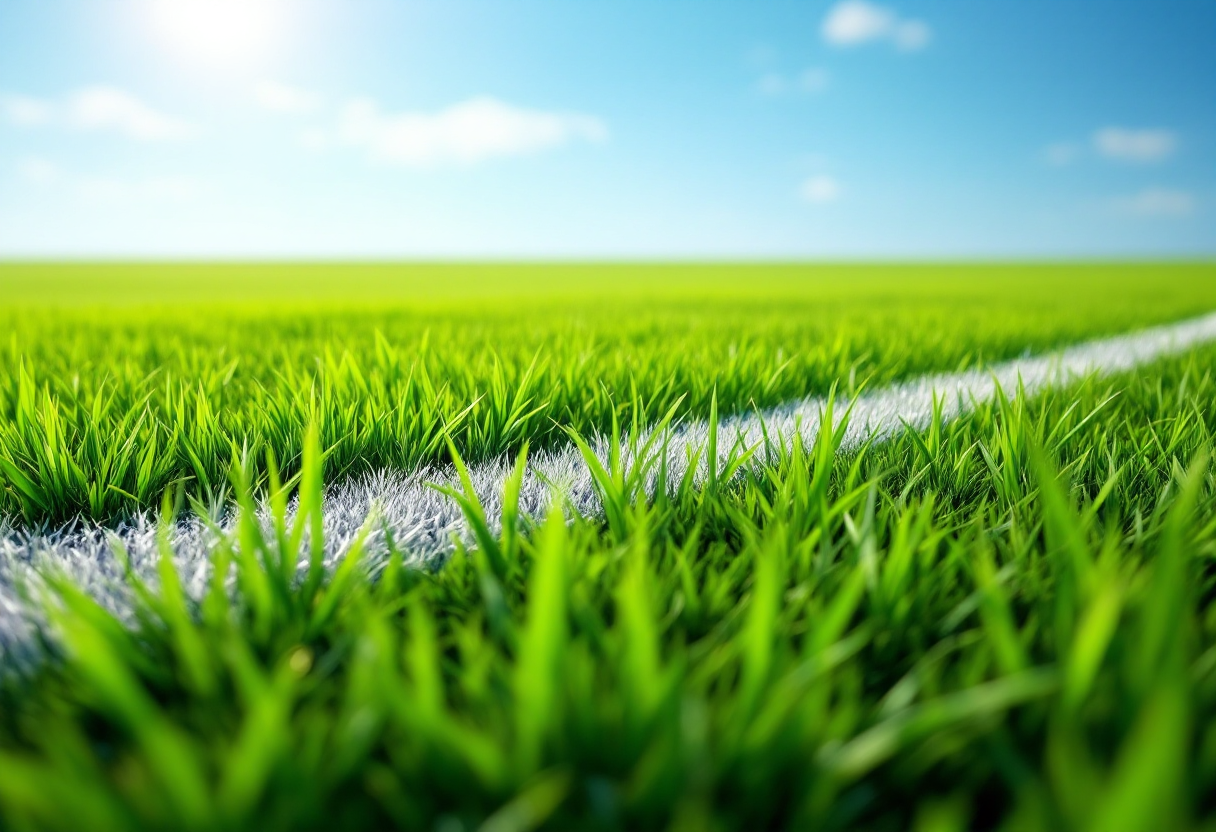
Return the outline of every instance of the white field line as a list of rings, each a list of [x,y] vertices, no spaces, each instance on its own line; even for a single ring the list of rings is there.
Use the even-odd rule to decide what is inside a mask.
[[[842,445],[846,449],[891,436],[905,427],[926,428],[932,417],[935,398],[941,402],[943,420],[950,421],[993,399],[999,389],[1013,395],[1020,381],[1028,395],[1087,374],[1110,375],[1216,339],[1215,313],[1196,319],[1086,343],[1044,356],[1015,359],[981,370],[931,375],[836,403],[837,420],[851,403],[851,416]],[[132,597],[113,547],[117,540],[127,549],[133,570],[155,585],[157,551],[154,519],[144,515],[113,531],[89,524],[50,534],[26,534],[0,519],[0,667],[35,658],[34,635],[42,625],[22,596],[40,591],[39,573],[49,569],[63,574],[124,620],[131,620]],[[327,488],[324,504],[326,563],[331,567],[342,558],[375,506],[379,518],[366,544],[364,557],[372,570],[386,562],[388,536],[414,566],[438,566],[455,549],[457,540],[470,546],[474,539],[456,503],[433,488],[431,483],[456,484],[455,470],[449,467],[405,473],[382,471]],[[602,511],[587,465],[575,446],[535,454],[529,459],[520,491],[520,515],[535,519],[544,517],[558,488],[575,512],[590,517]],[[723,458],[740,442],[747,447],[763,442],[766,430],[770,442],[814,441],[826,400],[814,397],[758,414],[739,415],[720,421],[719,452]],[[187,593],[200,599],[208,584],[214,534],[196,519],[178,525],[172,539],[176,563]],[[705,450],[709,425],[699,421],[674,428],[667,439],[669,482],[678,482],[685,472],[691,453]],[[493,528],[501,512],[503,485],[511,469],[511,460],[503,458],[474,467],[469,473]],[[235,520],[227,520],[224,531],[234,529]],[[606,442],[596,449],[606,459]]]

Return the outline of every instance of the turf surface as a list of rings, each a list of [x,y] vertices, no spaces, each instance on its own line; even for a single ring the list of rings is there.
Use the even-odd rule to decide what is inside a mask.
[[[524,368],[541,349],[544,371],[529,403],[600,401],[584,411],[569,403],[490,442],[462,421],[452,450],[470,458],[556,438],[551,419],[584,431],[690,391],[686,412],[706,415],[715,383],[726,408],[777,400],[872,376],[874,383],[1209,310],[1216,288],[1211,267],[1135,266],[1104,280],[1099,269],[1018,269],[834,272],[820,282],[754,269],[725,288],[665,287],[656,299],[635,275],[616,295],[539,304],[512,295],[488,309],[446,296],[432,309],[213,308],[204,314],[174,306],[40,307],[12,318],[20,346],[6,374],[5,454],[39,412],[112,425],[84,408],[166,366],[156,384],[187,391],[231,357],[242,358],[227,384],[200,393],[219,402],[212,417],[256,423],[257,408],[317,383],[316,401],[275,445],[269,428],[232,477],[246,506],[267,445],[284,461],[298,448],[300,513],[287,520],[285,493],[268,484],[281,519],[263,531],[251,521],[215,551],[219,575],[232,574],[195,607],[183,597],[168,557],[133,626],[124,626],[65,584],[49,608],[58,628],[53,658],[26,676],[5,678],[0,707],[0,824],[17,829],[535,829],[1050,829],[1071,830],[1212,829],[1216,821],[1216,498],[1209,460],[1216,417],[1215,350],[1207,347],[1126,375],[983,405],[970,415],[839,455],[829,431],[812,448],[757,448],[759,467],[741,478],[717,476],[645,499],[639,472],[609,471],[599,478],[604,518],[553,517],[521,530],[513,521],[433,574],[390,567],[373,579],[360,570],[357,552],[330,576],[283,555],[317,544],[321,483],[343,473],[327,422],[349,397],[357,426],[375,422],[375,383],[337,385],[342,359],[274,375],[331,345],[372,364],[378,325],[389,344],[429,327],[429,347],[397,347],[462,404],[475,400],[506,367]],[[32,520],[95,507],[84,500],[43,510],[9,483],[9,508]],[[376,457],[372,441],[349,451],[362,464],[409,464],[423,457]],[[22,411],[21,353],[34,380],[35,410]],[[221,442],[214,459],[220,482],[234,452]],[[253,335],[287,344],[280,362]],[[117,434],[98,430],[93,440],[104,452]],[[149,396],[145,420],[168,419]],[[791,361],[770,389],[765,372]],[[569,346],[580,331],[595,349]],[[385,407],[406,407],[385,389]]]
[[[1209,264],[1026,266],[380,266],[0,265],[0,326],[9,335],[0,346],[0,512],[30,523],[61,523],[79,516],[111,521],[157,503],[167,486],[184,481],[189,495],[213,506],[224,505],[233,460],[262,484],[268,450],[288,477],[297,472],[305,427],[318,425],[329,479],[377,468],[407,469],[446,458],[445,434],[469,461],[566,440],[564,429],[607,432],[614,414],[628,424],[637,408],[656,418],[678,402],[677,416],[706,417],[713,397],[726,414],[867,383],[872,386],[932,370],[952,370],[1216,309],[1216,269]]]

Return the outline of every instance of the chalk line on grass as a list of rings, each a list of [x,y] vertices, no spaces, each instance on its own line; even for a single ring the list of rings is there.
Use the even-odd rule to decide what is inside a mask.
[[[1111,375],[1216,339],[1216,315],[1212,315],[1082,344],[1043,356],[1022,358],[967,372],[929,375],[837,403],[836,420],[851,404],[851,413],[841,448],[855,448],[866,441],[887,439],[908,425],[918,429],[928,427],[938,400],[944,421],[950,421],[995,398],[998,389],[1012,395],[1020,382],[1028,394],[1089,374]],[[157,553],[155,518],[144,514],[112,531],[88,523],[54,533],[27,533],[0,519],[0,665],[20,665],[38,658],[36,635],[43,623],[24,596],[41,590],[41,574],[50,569],[67,577],[123,620],[132,621],[133,597],[114,547],[117,541],[127,550],[133,571],[155,586]],[[410,473],[382,471],[327,488],[324,503],[326,565],[331,568],[345,555],[375,505],[379,517],[364,547],[369,568],[384,564],[390,538],[412,566],[439,565],[460,543],[473,545],[473,536],[457,504],[430,484],[457,484],[454,468],[427,468]],[[556,487],[583,516],[596,516],[602,509],[589,470],[576,446],[536,453],[528,461],[520,491],[519,510],[522,517],[539,519],[548,511]],[[814,397],[757,414],[742,414],[719,421],[719,456],[724,457],[741,442],[745,448],[768,440],[812,442],[818,433],[826,400]],[[196,518],[179,524],[172,532],[173,556],[186,591],[197,600],[206,592],[215,533]],[[668,482],[678,482],[687,470],[691,454],[705,449],[710,427],[703,421],[675,426],[666,438]],[[470,476],[493,529],[501,515],[503,485],[511,470],[511,460],[502,458],[472,467]],[[607,442],[599,440],[595,449],[602,460],[607,460]],[[234,517],[223,525],[225,533],[235,528]]]

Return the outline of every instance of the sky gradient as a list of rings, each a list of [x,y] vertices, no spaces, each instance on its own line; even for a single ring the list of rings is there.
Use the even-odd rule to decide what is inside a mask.
[[[0,257],[409,258],[799,258],[1204,257],[1216,254],[1216,2],[735,2],[559,0],[400,2],[381,0],[0,0]]]

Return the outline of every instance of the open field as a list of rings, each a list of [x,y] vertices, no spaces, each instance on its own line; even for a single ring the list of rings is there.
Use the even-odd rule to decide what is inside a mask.
[[[80,515],[109,521],[157,503],[166,488],[177,481],[210,506],[223,504],[234,458],[260,482],[268,449],[284,472],[297,472],[305,427],[319,426],[328,479],[379,468],[407,469],[445,458],[445,433],[470,461],[565,440],[563,429],[607,432],[614,413],[627,424],[638,407],[655,419],[678,402],[676,416],[706,417],[714,395],[723,414],[768,407],[839,387],[844,391],[933,371],[954,370],[1216,309],[1216,283],[1211,265],[863,267],[727,266],[65,266],[0,264],[0,324],[7,335],[0,347],[0,511],[31,523],[60,523]]]
[[[844,398],[929,373],[973,368],[1216,310],[1216,266],[1201,265],[825,267],[771,266],[58,266],[0,265],[4,351],[0,364],[0,513],[17,532],[85,519],[113,524],[165,501],[165,543],[189,510],[243,512],[233,537],[212,542],[213,576],[198,599],[165,556],[150,583],[128,578],[136,615],[120,618],[48,571],[47,628],[37,637],[49,658],[0,678],[0,829],[760,829],[1075,830],[1216,829],[1216,487],[1210,456],[1216,420],[1216,347],[1200,346],[1127,372],[987,400],[876,442],[841,446],[848,424],[818,431],[811,442],[706,450],[707,475],[648,490],[648,471],[628,442],[592,480],[602,512],[583,517],[557,501],[546,520],[520,520],[516,471],[492,519],[469,487],[452,496],[478,534],[440,569],[409,569],[406,550],[367,573],[357,544],[332,571],[321,568],[324,491],[366,471],[520,458],[625,427],[628,437],[663,418],[717,421],[836,390]]]

